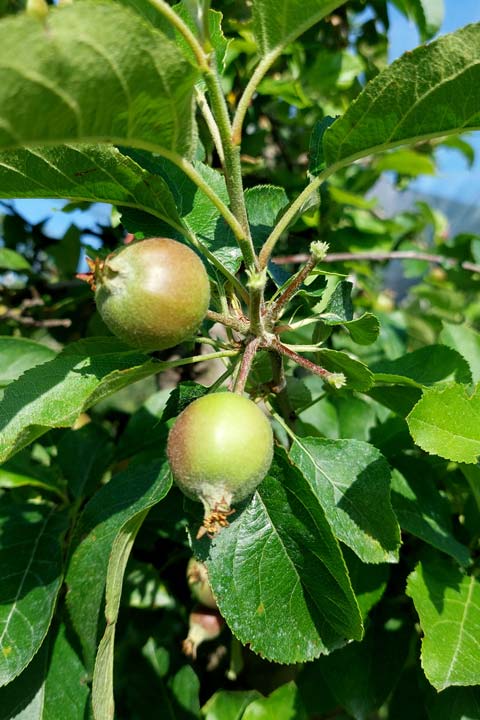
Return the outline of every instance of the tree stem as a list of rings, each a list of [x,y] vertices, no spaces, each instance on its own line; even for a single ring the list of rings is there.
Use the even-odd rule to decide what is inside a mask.
[[[171,7],[168,3],[163,0],[149,0],[150,4],[168,20],[178,31],[184,38],[194,53],[200,69],[204,73],[208,67],[208,57],[195,36],[183,20]]]
[[[210,310],[208,310],[206,315],[207,319],[211,320],[213,322],[218,322],[222,324],[235,330],[240,333],[245,334],[249,331],[249,327],[248,323],[246,323],[229,315],[227,315]]]
[[[253,360],[260,344],[260,338],[254,337],[246,345],[237,377],[235,381],[234,390],[235,393],[241,395],[244,391]]]

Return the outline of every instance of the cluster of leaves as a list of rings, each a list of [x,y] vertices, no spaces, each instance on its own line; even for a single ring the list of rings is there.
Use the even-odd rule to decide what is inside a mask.
[[[385,2],[350,2],[313,0],[255,0],[251,17],[248,3],[182,3],[172,8],[161,0],[81,1],[50,11],[44,20],[20,14],[0,20],[0,196],[4,198],[66,198],[69,210],[101,201],[115,205],[113,226],[94,229],[99,255],[109,252],[130,232],[137,236],[166,235],[190,243],[206,260],[218,317],[252,317],[251,248],[268,269],[265,300],[289,299],[276,328],[286,368],[272,345],[260,348],[242,381],[251,397],[263,399],[271,414],[277,442],[274,465],[254,496],[240,506],[217,538],[194,540],[202,511],[173,488],[164,452],[168,430],[178,413],[195,397],[218,389],[241,369],[246,343],[234,327],[206,320],[198,337],[171,352],[146,356],[111,337],[95,312],[89,287],[74,279],[87,242],[74,224],[60,241],[49,238],[43,223],[31,225],[6,203],[0,251],[0,555],[0,718],[147,718],[154,707],[169,717],[219,719],[350,717],[480,718],[479,585],[480,457],[480,238],[472,236],[449,237],[443,217],[425,204],[385,219],[369,193],[383,172],[390,171],[399,190],[418,174],[435,172],[435,147],[447,143],[471,158],[471,147],[456,134],[480,126],[478,26],[468,27],[386,65],[388,11]],[[228,628],[191,663],[180,651],[192,606],[184,571],[192,553],[206,562],[213,593]],[[212,48],[236,131],[245,123],[240,160],[246,191],[231,186],[236,149],[211,132],[218,116],[212,67],[204,68],[184,27]],[[417,22],[423,40],[437,32],[441,3],[400,0],[394,4]],[[333,251],[304,278],[296,272],[311,242],[322,239]],[[404,273],[390,281],[382,262],[397,257]],[[23,3],[0,3],[1,14],[23,11]],[[324,380],[332,374],[346,378],[342,390]],[[243,202],[249,227],[241,226]]]

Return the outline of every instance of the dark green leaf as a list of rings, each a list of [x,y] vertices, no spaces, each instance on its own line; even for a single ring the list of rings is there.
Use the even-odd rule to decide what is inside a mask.
[[[372,608],[380,601],[386,589],[390,573],[390,566],[387,564],[378,564],[376,565],[363,563],[356,554],[347,547],[343,547],[342,551],[347,565],[350,578],[364,621]]]
[[[457,350],[448,348],[443,345],[430,345],[414,351],[394,360],[383,360],[371,366],[377,382],[390,382],[396,384],[412,384],[416,386],[428,386],[439,382],[452,380],[461,383],[471,383],[470,369],[467,363]],[[414,383],[409,383],[410,379]]]
[[[336,536],[347,545],[365,562],[397,562],[400,542],[399,528],[390,503],[390,469],[378,450],[369,444],[355,440],[332,440],[316,438],[297,438],[290,451],[291,458],[304,475],[321,505]]]
[[[230,526],[221,530],[208,549],[197,547],[197,551],[206,555],[210,581],[221,612],[232,631],[244,643],[249,643],[252,650],[268,659],[283,663],[292,663],[312,659],[341,644],[346,637],[361,638],[362,630],[360,616],[340,550],[315,496],[302,476],[289,462],[282,451],[278,453],[270,472],[251,501],[239,512],[232,516]]]
[[[323,348],[316,352],[316,362],[318,364],[331,372],[343,372],[347,380],[347,387],[360,391],[365,391],[370,389],[373,384],[373,375],[366,365],[343,352],[335,350]]]
[[[480,720],[480,689],[477,685],[476,687],[453,688],[447,689],[440,693],[432,694],[427,704],[428,716],[430,720],[468,720]]]
[[[61,540],[66,527],[66,518],[64,514],[55,512],[54,508],[41,505],[11,505],[2,502],[0,509],[0,686],[10,682],[27,666],[40,647],[47,633],[51,621],[58,592],[61,586],[63,562]]]
[[[456,540],[452,532],[450,518],[450,508],[448,503],[440,494],[433,480],[424,472],[420,474],[415,471],[417,467],[413,466],[407,478],[395,469],[392,474],[392,504],[401,528],[456,559],[461,565],[468,565],[470,558],[469,549]]]
[[[171,483],[170,470],[163,459],[144,466],[134,466],[113,477],[111,481],[98,492],[87,505],[79,521],[73,542],[74,549],[69,566],[66,579],[68,589],[67,604],[72,622],[81,642],[88,671],[92,671],[97,644],[97,634],[110,554],[114,543],[124,527],[134,518],[160,501],[167,493]]]
[[[69,489],[74,498],[79,498],[90,494],[98,484],[113,458],[113,444],[107,432],[100,425],[90,423],[78,429],[66,432],[58,444],[58,462],[68,483]]]
[[[325,161],[323,149],[323,137],[326,131],[334,122],[336,119],[328,115],[315,123],[310,139],[309,158],[309,173],[314,176],[319,174],[325,167]]]

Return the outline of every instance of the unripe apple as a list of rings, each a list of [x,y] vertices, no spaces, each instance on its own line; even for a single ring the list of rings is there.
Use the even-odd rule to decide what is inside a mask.
[[[205,511],[203,529],[212,535],[228,523],[226,519],[231,512],[231,504],[242,500],[252,493],[268,472],[273,457],[273,436],[270,423],[256,404],[243,396],[227,392],[206,395],[192,402],[179,416],[169,434],[167,452],[174,480],[186,496],[203,503]]]
[[[210,284],[204,265],[195,253],[185,245],[169,238],[151,238],[146,240],[129,244],[109,256],[102,262],[97,262],[94,267],[95,300],[102,318],[111,331],[126,343],[145,351],[161,350],[175,346],[193,335],[206,314],[210,298]]]
[[[187,581],[191,592],[196,601],[202,605],[211,609],[217,609],[217,604],[212,592],[208,577],[208,573],[205,564],[193,557],[188,561],[187,572]]]

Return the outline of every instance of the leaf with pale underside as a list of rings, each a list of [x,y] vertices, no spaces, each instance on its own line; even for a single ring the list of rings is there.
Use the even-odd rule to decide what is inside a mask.
[[[284,47],[338,7],[344,4],[345,0],[285,0],[280,4],[275,0],[256,0],[253,4],[253,30],[261,51],[262,55],[274,54],[278,55]]]
[[[11,150],[23,147],[69,143],[122,143],[127,146],[161,148],[180,153],[190,153],[193,145],[193,89],[198,73],[175,44],[157,29],[146,22],[135,12],[115,2],[89,0],[50,10],[44,25],[34,18],[25,15],[4,19],[0,25],[0,150]]]
[[[325,133],[323,138],[324,152],[327,166],[345,162],[400,145],[480,128],[480,96],[477,90],[480,83],[480,57],[478,50],[480,39],[480,24],[474,24],[447,35],[428,45],[421,46],[403,56],[369,82],[363,91],[347,110]]]

